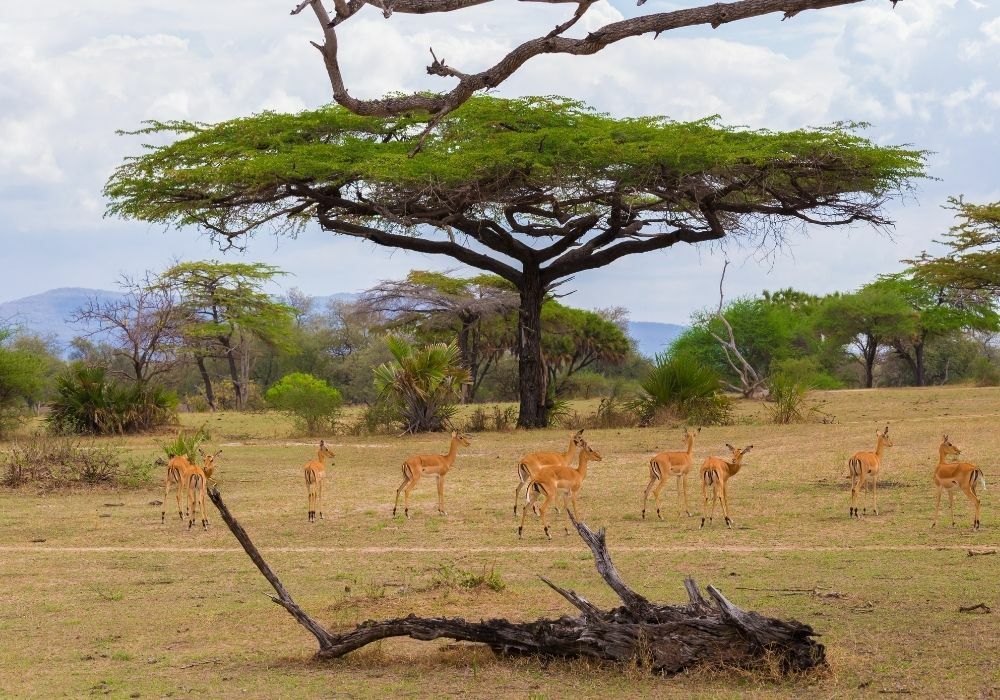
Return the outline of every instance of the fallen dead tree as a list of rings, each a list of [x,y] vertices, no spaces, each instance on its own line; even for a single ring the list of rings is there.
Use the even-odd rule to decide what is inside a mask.
[[[411,615],[404,618],[364,622],[353,630],[339,635],[322,627],[298,606],[226,506],[217,488],[208,493],[230,530],[277,593],[270,598],[285,609],[319,641],[319,658],[336,658],[383,638],[407,636],[424,642],[440,638],[483,643],[499,655],[537,656],[545,658],[591,658],[618,662],[637,661],[656,673],[672,674],[700,664],[752,667],[774,660],[784,672],[801,672],[826,665],[824,647],[812,638],[815,634],[810,625],[767,617],[735,606],[711,585],[706,589],[712,601],[704,598],[693,579],[684,581],[690,601],[685,605],[656,605],[631,589],[619,576],[607,550],[603,529],[595,533],[584,524],[574,520],[578,533],[591,549],[598,572],[624,605],[611,610],[602,610],[571,590],[563,589],[542,576],[542,580],[579,610],[580,616],[522,622],[495,619],[473,622],[458,618],[424,618]]]

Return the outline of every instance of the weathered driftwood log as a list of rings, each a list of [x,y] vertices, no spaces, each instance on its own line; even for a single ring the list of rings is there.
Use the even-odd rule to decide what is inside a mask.
[[[786,672],[803,671],[826,665],[823,645],[815,642],[812,627],[795,621],[784,621],[739,609],[712,586],[706,587],[712,602],[702,596],[692,578],[685,581],[689,602],[685,605],[656,605],[629,587],[620,577],[608,553],[603,529],[595,533],[584,524],[574,521],[578,532],[591,549],[598,572],[624,604],[606,612],[571,590],[564,589],[542,577],[543,581],[580,611],[580,616],[520,623],[497,618],[472,623],[461,618],[423,618],[414,616],[380,621],[366,621],[350,632],[337,634],[325,629],[298,606],[226,506],[217,488],[208,493],[230,530],[278,595],[270,597],[285,609],[318,640],[320,658],[337,658],[382,638],[406,636],[425,641],[441,638],[483,643],[498,654],[566,658],[581,657],[621,662],[636,660],[655,672],[670,674],[701,664],[753,667],[770,657]]]

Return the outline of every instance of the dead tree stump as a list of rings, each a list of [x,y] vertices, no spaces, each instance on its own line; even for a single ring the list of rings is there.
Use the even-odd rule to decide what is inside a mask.
[[[270,598],[285,609],[318,640],[320,658],[337,658],[382,638],[407,636],[424,642],[440,638],[483,643],[498,655],[529,655],[547,658],[590,658],[617,662],[638,661],[655,673],[672,674],[700,664],[754,667],[772,658],[784,672],[799,672],[826,666],[824,647],[813,639],[816,634],[808,624],[768,617],[738,608],[711,585],[706,588],[711,600],[704,598],[693,579],[684,580],[689,599],[686,605],[657,605],[631,589],[620,577],[607,550],[604,529],[597,532],[574,520],[577,531],[593,552],[597,571],[624,604],[611,610],[600,609],[575,592],[562,588],[543,577],[543,581],[580,611],[580,615],[517,623],[500,618],[473,622],[458,618],[424,618],[411,615],[403,618],[366,621],[348,633],[333,634],[307,615],[294,601],[225,504],[217,488],[210,489],[209,495],[227,526],[277,593]]]

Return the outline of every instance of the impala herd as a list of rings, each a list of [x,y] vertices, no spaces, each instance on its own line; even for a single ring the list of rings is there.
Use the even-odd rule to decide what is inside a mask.
[[[550,506],[559,511],[557,500],[561,495],[563,509],[567,511],[567,533],[570,507],[574,518],[579,518],[577,497],[586,478],[589,462],[601,461],[601,455],[588,444],[581,429],[573,434],[565,452],[538,451],[526,454],[518,460],[516,470],[518,481],[514,494],[514,515],[517,516],[519,502],[524,498],[518,532],[520,539],[529,508],[539,517],[545,536],[551,539],[547,516]],[[175,489],[179,517],[192,529],[199,507],[202,526],[207,529],[208,521],[204,504],[207,485],[212,478],[219,452],[207,454],[199,450],[203,463],[199,465],[182,456],[170,458],[167,466],[161,523],[165,521],[166,503],[171,487]],[[973,528],[979,530],[981,503],[976,488],[987,488],[983,470],[969,462],[949,461],[948,457],[962,454],[945,434],[939,448],[939,458],[932,479],[936,492],[934,527],[938,522],[942,492],[948,492],[953,527],[955,491],[962,491],[973,508]],[[648,500],[652,494],[657,516],[661,520],[660,493],[668,477],[675,478],[679,507],[687,517],[691,515],[687,495],[687,479],[694,466],[694,442],[701,430],[684,428],[684,450],[660,452],[649,459],[649,480],[643,493],[641,516],[645,519]],[[726,525],[732,529],[727,488],[728,481],[739,472],[753,445],[740,448],[727,444],[728,456],[707,456],[698,471],[703,501],[700,528],[713,521],[717,502],[721,506]],[[459,446],[471,446],[467,435],[453,430],[448,453],[441,455],[416,455],[406,458],[401,465],[403,480],[397,489],[392,515],[396,516],[402,493],[404,517],[409,518],[409,495],[424,475],[437,477],[438,513],[445,516],[444,503],[445,477],[456,461]],[[868,486],[873,514],[878,515],[877,483],[885,449],[893,446],[887,426],[876,432],[875,450],[854,452],[847,463],[851,485],[849,517],[859,518],[858,496]],[[316,458],[305,464],[304,473],[307,490],[309,522],[323,518],[322,501],[326,459],[336,456],[321,440]],[[868,514],[865,505],[860,512]]]

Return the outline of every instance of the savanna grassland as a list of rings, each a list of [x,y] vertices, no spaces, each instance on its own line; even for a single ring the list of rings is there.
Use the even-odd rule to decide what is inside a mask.
[[[993,484],[1000,482],[1000,389],[935,388],[815,393],[836,424],[765,425],[759,404],[741,404],[737,426],[704,428],[695,446],[696,465],[708,454],[724,454],[724,443],[756,446],[729,488],[734,531],[715,523],[699,532],[697,517],[681,517],[672,483],[663,490],[663,520],[639,518],[649,454],[681,447],[679,428],[588,430],[588,440],[604,457],[590,468],[579,506],[587,524],[607,527],[609,546],[623,578],[653,600],[684,602],[683,577],[717,585],[737,606],[812,623],[827,648],[830,672],[789,680],[725,669],[700,669],[672,678],[651,677],[631,666],[498,659],[484,648],[440,641],[387,640],[334,662],[313,661],[314,640],[264,595],[270,589],[209,505],[210,530],[188,529],[174,516],[161,526],[162,481],[131,490],[0,490],[0,696],[223,697],[385,696],[602,697],[615,694],[698,697],[755,696],[831,697],[896,694],[932,697],[986,697],[1000,694],[1000,554],[968,555],[1000,550],[1000,523]],[[512,514],[515,459],[529,449],[563,449],[568,430],[475,434],[446,480],[447,517],[436,516],[434,481],[424,480],[413,493],[410,521],[390,517],[402,459],[411,452],[444,451],[445,437],[330,437],[337,458],[328,470],[324,521],[308,524],[302,465],[316,453],[313,440],[289,437],[290,424],[275,415],[184,414],[184,425],[207,424],[222,454],[217,472],[224,497],[300,605],[331,628],[343,629],[369,618],[414,614],[524,619],[576,612],[537,578],[541,574],[605,607],[616,603],[593,569],[589,549],[555,517],[554,540],[544,540],[538,520],[530,516],[520,542]],[[962,496],[956,499],[957,527],[951,527],[945,506],[938,529],[930,530],[934,496],[929,482],[943,431],[984,469],[991,488],[983,494],[982,531],[972,533],[970,509]],[[889,421],[896,446],[888,451],[879,491],[880,514],[850,521],[845,461],[852,451],[874,447],[875,431]],[[153,457],[166,435],[116,441],[138,455]],[[700,491],[694,478],[689,484],[691,511],[700,513]],[[993,609],[992,614],[960,613],[957,608],[981,603]]]

